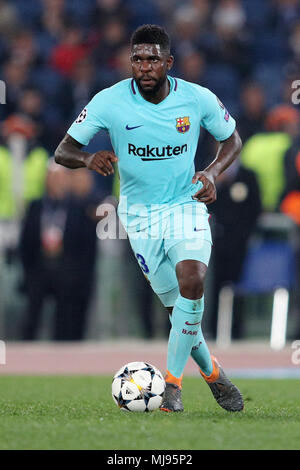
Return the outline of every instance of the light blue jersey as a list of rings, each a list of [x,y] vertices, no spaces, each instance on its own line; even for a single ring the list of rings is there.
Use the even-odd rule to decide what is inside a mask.
[[[205,128],[219,142],[231,136],[235,128],[235,122],[218,98],[209,90],[198,85],[179,79],[168,77],[170,84],[170,93],[161,103],[154,104],[144,99],[140,93],[134,80],[130,79],[123,80],[115,85],[96,94],[69,129],[68,134],[83,145],[87,145],[94,135],[101,129],[106,130],[109,134],[114,151],[118,159],[118,166],[120,178],[120,200],[118,213],[127,231],[137,229],[138,220],[148,220],[149,213],[159,213],[164,208],[179,204],[187,200],[191,201],[191,196],[202,187],[202,183],[191,184],[195,172],[194,161],[201,127]]]

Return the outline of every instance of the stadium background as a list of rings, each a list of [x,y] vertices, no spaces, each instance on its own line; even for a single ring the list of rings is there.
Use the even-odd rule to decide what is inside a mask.
[[[218,1],[134,0],[13,0],[0,2],[0,77],[6,85],[6,104],[0,104],[1,129],[0,166],[0,338],[12,345],[6,370],[21,373],[33,361],[35,346],[30,350],[15,342],[22,340],[86,340],[103,346],[101,363],[119,367],[120,361],[134,359],[140,350],[161,354],[153,361],[160,367],[164,367],[162,360],[167,334],[167,316],[147,285],[129,248],[127,240],[95,240],[92,235],[89,247],[76,244],[74,258],[96,256],[95,273],[92,290],[85,284],[84,299],[89,307],[82,309],[81,329],[75,333],[67,329],[71,318],[63,318],[64,334],[54,337],[54,299],[48,297],[35,324],[26,327],[28,291],[24,267],[35,255],[34,234],[29,234],[29,245],[22,244],[21,235],[30,201],[44,196],[47,164],[61,138],[94,93],[130,75],[128,60],[128,41],[133,29],[144,23],[160,23],[170,32],[175,63],[171,74],[209,87],[217,95],[235,118],[244,144],[241,160],[243,167],[250,169],[258,190],[243,213],[235,212],[236,220],[224,220],[222,216],[248,198],[245,182],[235,181],[238,169],[229,178],[228,187],[219,187],[226,192],[226,205],[212,208],[212,220],[215,236],[225,243],[224,230],[230,223],[229,238],[241,243],[241,253],[237,247],[231,259],[240,254],[237,264],[245,260],[244,246],[260,248],[265,241],[279,264],[270,265],[270,252],[263,253],[267,258],[247,281],[247,295],[237,299],[233,319],[232,334],[238,342],[225,356],[225,365],[239,368],[256,366],[258,353],[264,352],[265,366],[292,368],[290,342],[280,356],[274,356],[269,346],[271,327],[273,294],[276,287],[287,287],[290,296],[287,325],[287,342],[300,339],[300,314],[295,261],[299,258],[299,202],[283,204],[284,197],[300,190],[296,158],[299,152],[299,106],[293,97],[296,90],[292,86],[300,77],[300,6],[297,0],[223,0]],[[240,272],[230,274],[217,271],[227,261],[219,251],[207,283],[207,310],[205,314],[204,331],[213,344],[217,333],[217,306],[212,307],[224,282],[229,288],[223,297],[226,312]],[[88,209],[104,201],[115,203],[117,194],[117,180],[96,176],[92,182],[81,172],[70,191]],[[50,346],[49,361],[27,371],[52,371],[50,363],[58,367],[57,357],[74,357],[75,351],[56,344],[54,359],[52,346],[45,342],[37,354]],[[196,169],[202,169],[213,156],[214,144],[207,134],[202,132],[196,159]],[[81,367],[87,372],[99,372],[98,348],[93,356],[88,356]],[[106,134],[99,134],[88,147],[90,151],[111,147]],[[109,349],[106,361],[104,357],[107,340],[120,340],[120,350],[115,363]],[[73,294],[90,267],[86,264],[85,270],[74,269]],[[262,294],[259,287],[278,270],[280,279],[275,278]],[[225,277],[219,286],[214,284],[216,272]],[[67,367],[61,366],[61,372],[74,371],[66,358]],[[220,342],[217,347],[228,346],[228,335]],[[230,320],[225,314],[225,330]],[[74,306],[70,294],[71,316]],[[157,343],[142,343],[146,339]],[[256,347],[259,340],[262,350]]]

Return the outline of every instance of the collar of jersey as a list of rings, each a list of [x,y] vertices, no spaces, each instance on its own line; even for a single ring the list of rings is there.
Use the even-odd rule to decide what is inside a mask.
[[[169,94],[161,102],[156,104],[146,100],[140,93],[136,83],[134,79],[131,80],[131,90],[134,95],[138,101],[142,102],[145,106],[146,105],[157,107],[164,105],[170,98],[175,91],[176,93],[178,83],[176,79],[172,77],[168,76],[167,77],[169,81],[170,85],[170,87]]]

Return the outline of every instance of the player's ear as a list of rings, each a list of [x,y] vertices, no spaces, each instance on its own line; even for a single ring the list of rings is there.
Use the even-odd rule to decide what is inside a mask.
[[[172,67],[174,62],[174,56],[170,55],[169,56],[167,60],[167,69],[168,71],[171,70]]]

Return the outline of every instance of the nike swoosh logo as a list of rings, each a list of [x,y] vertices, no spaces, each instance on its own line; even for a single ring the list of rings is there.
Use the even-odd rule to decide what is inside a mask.
[[[191,326],[193,326],[201,323],[201,321],[196,323],[190,323],[187,321],[186,320],[185,324]]]
[[[126,126],[126,130],[131,130],[144,126],[142,125],[141,125],[130,127],[127,125]]]
[[[198,232],[196,231],[202,231],[207,229],[196,229],[196,228],[195,226],[194,231]]]

